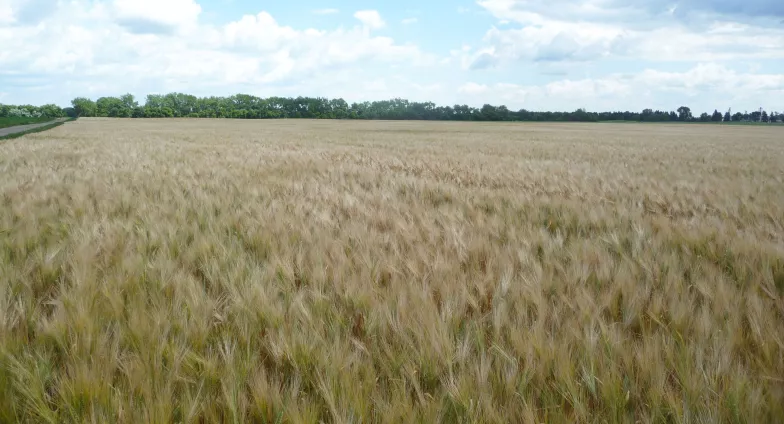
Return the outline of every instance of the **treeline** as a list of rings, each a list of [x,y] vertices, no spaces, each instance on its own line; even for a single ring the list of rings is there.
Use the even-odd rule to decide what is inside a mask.
[[[228,97],[200,97],[179,93],[172,93],[163,95],[148,95],[144,104],[140,104],[133,95],[128,94],[118,97],[102,97],[94,101],[87,98],[77,98],[72,101],[72,106],[62,109],[55,105],[33,106],[14,106],[0,105],[0,116],[93,117],[154,118],[180,117],[203,118],[268,119],[293,118],[328,119],[433,120],[472,121],[562,121],[585,122],[617,121],[664,122],[705,122],[750,121],[773,122],[784,121],[784,115],[775,112],[757,111],[750,113],[721,113],[717,111],[694,116],[688,107],[683,106],[674,111],[665,111],[646,109],[641,112],[591,112],[581,109],[571,112],[530,111],[525,109],[515,111],[503,106],[484,105],[480,109],[466,105],[439,106],[431,102],[412,102],[402,99],[356,103],[349,103],[342,99],[299,97],[295,98],[275,97],[264,98],[241,94]]]
[[[17,106],[0,104],[0,118],[10,117],[19,118],[58,118],[67,116],[67,110],[53,104],[49,104],[41,106],[23,105]]]

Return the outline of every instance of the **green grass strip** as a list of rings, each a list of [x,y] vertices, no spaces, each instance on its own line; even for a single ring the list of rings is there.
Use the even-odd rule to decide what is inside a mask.
[[[2,117],[0,120],[0,129],[5,128],[22,125],[26,125],[35,124],[45,123],[50,121],[54,118],[46,118],[38,117],[40,118],[24,117]]]
[[[77,118],[70,118],[64,121],[55,122],[51,124],[16,133],[11,134],[4,136],[0,136],[0,140],[14,139],[30,134],[42,132],[46,131],[59,126],[67,122],[73,121]]]

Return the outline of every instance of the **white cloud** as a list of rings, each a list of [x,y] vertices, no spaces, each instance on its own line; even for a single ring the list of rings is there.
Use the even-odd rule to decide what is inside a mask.
[[[773,25],[784,16],[784,4],[777,0],[695,0],[683,1],[659,0],[515,0],[480,0],[476,3],[498,18],[538,23],[537,20],[544,18],[552,20],[566,21],[599,22],[616,24],[621,22],[626,26],[653,28],[665,20],[670,22],[674,20],[694,24],[730,19],[738,21],[755,22],[759,24]]]
[[[484,48],[465,59],[466,68],[476,69],[516,60],[555,61],[587,61],[610,57],[628,57],[653,61],[707,61],[747,59],[784,59],[784,29],[758,25],[730,19],[737,17],[717,14],[718,7],[704,4],[699,8],[692,4],[691,10],[702,10],[701,19],[683,21],[672,18],[669,6],[661,2],[631,2],[623,5],[615,0],[591,0],[576,2],[554,0],[546,2],[526,0],[482,0],[477,3],[502,22],[512,21],[523,27],[515,29],[491,28],[484,37]]]
[[[13,12],[10,2],[5,0],[0,2],[0,24],[9,24],[14,21]]]
[[[472,82],[470,82],[463,85],[458,88],[458,92],[463,93],[474,95],[486,93],[488,89],[488,85],[479,84]]]
[[[42,19],[51,14],[58,4],[58,0],[0,0],[0,23],[11,24],[15,24],[19,23],[26,24],[38,24]]]
[[[358,28],[348,30],[322,31],[311,29],[302,31],[279,25],[269,13],[262,12],[255,16],[246,16],[225,26],[217,38],[221,42],[221,46],[233,49],[246,49],[250,52],[276,52],[268,58],[270,62],[283,64],[279,72],[281,77],[288,75],[292,77],[307,70],[316,70],[321,67],[327,68],[350,63],[365,59],[370,59],[380,62],[391,62],[407,60],[427,60],[416,47],[396,45],[392,39],[387,37],[372,37]]]
[[[361,11],[357,11],[353,16],[361,22],[362,22],[364,26],[370,29],[378,29],[382,28],[386,25],[384,21],[378,11],[374,10],[363,10]]]
[[[409,25],[414,24],[418,22],[418,19],[415,17],[409,17],[411,18],[406,18],[401,21],[402,24],[405,25]]]
[[[15,46],[13,50],[0,48],[0,86],[13,88],[9,95],[12,101],[24,90],[29,93],[36,87],[50,86],[57,81],[65,81],[56,96],[96,95],[115,95],[127,92],[145,93],[177,90],[198,93],[223,94],[239,91],[262,94],[275,87],[310,79],[319,74],[339,74],[355,68],[372,68],[391,69],[397,64],[404,64],[410,69],[436,61],[413,45],[400,45],[391,38],[371,35],[367,30],[369,24],[378,28],[380,17],[373,19],[373,14],[361,14],[363,25],[325,30],[292,27],[280,24],[267,12],[244,16],[232,22],[218,26],[199,22],[200,6],[189,0],[178,0],[183,12],[175,15],[168,3],[159,8],[152,8],[149,2],[137,5],[121,2],[101,3],[88,0],[73,0],[57,9],[40,25],[24,25],[0,26],[0,46]]]
[[[233,47],[242,46],[261,51],[272,51],[276,50],[285,43],[293,41],[300,36],[299,32],[288,26],[280,26],[272,16],[266,12],[262,12],[255,15],[246,15],[237,21],[231,22],[224,26],[218,35],[223,44]]]
[[[200,5],[193,0],[114,0],[112,5],[116,21],[133,32],[144,33],[170,31],[188,25],[195,25],[202,10]]]
[[[663,90],[670,90],[695,95],[707,90],[727,93],[737,97],[780,95],[784,94],[784,75],[778,74],[740,73],[716,63],[702,63],[683,73],[646,70],[638,75],[635,80],[651,87],[659,87]]]
[[[312,13],[319,15],[328,15],[335,14],[339,13],[339,9],[331,8],[327,8],[323,9],[317,9],[312,11]]]
[[[685,72],[666,72],[650,69],[634,74],[613,74],[597,78],[556,80],[542,85],[521,85],[505,83],[489,85],[468,82],[459,87],[458,91],[475,104],[486,103],[507,105],[513,108],[525,108],[533,110],[554,110],[586,107],[590,110],[616,110],[620,108],[635,110],[651,107],[666,110],[675,110],[681,104],[672,104],[672,99],[679,103],[696,103],[697,109],[725,109],[729,107],[759,103],[770,108],[777,108],[784,93],[784,75],[774,74],[740,73],[720,64],[710,62],[698,64]],[[678,93],[674,98],[670,93]]]

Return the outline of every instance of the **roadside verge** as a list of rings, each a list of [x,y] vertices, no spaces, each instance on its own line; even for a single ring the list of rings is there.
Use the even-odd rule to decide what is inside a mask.
[[[77,118],[68,118],[46,123],[39,124],[31,128],[28,126],[23,126],[24,128],[19,131],[12,131],[17,127],[12,127],[3,129],[4,131],[0,132],[0,140],[4,140],[16,138],[26,135],[30,134],[35,133],[46,131],[59,126],[67,122],[75,120]],[[9,132],[6,130],[12,130]]]

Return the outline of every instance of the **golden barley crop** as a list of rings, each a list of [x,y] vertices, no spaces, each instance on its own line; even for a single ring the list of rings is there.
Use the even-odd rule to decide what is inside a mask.
[[[508,124],[321,121],[141,120],[81,119],[48,132],[0,142],[0,422],[336,422],[520,422],[784,422],[784,133],[779,128],[709,125]]]

